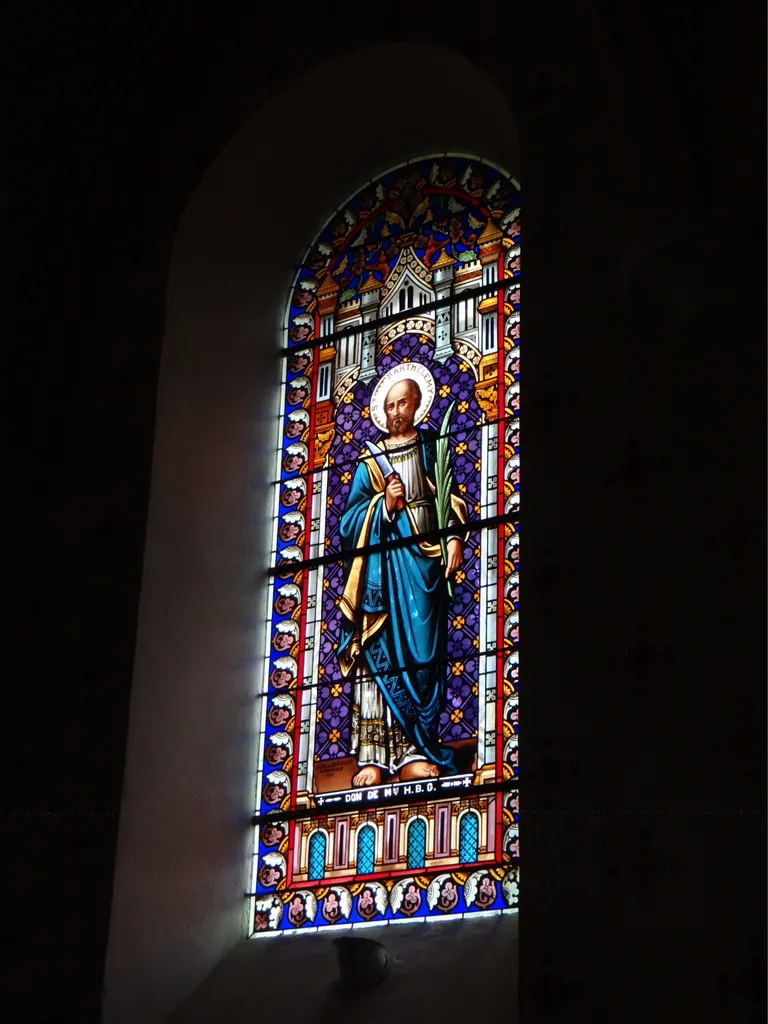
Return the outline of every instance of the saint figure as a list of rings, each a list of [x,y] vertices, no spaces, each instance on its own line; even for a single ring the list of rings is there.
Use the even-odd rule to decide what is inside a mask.
[[[423,395],[417,380],[404,376],[390,387],[382,404],[388,433],[381,447],[393,470],[386,479],[378,461],[362,451],[340,525],[343,548],[350,552],[371,546],[377,549],[350,559],[341,604],[342,620],[338,653],[342,675],[354,677],[350,753],[358,759],[359,770],[352,780],[355,786],[379,785],[384,775],[398,773],[402,782],[455,773],[452,751],[438,742],[438,726],[446,695],[446,638],[448,622],[448,580],[462,564],[462,524],[467,522],[466,504],[453,493],[448,527],[457,531],[447,537],[445,560],[437,537],[419,540],[419,536],[437,528],[434,469],[436,434],[415,426]],[[390,543],[414,537],[411,544]]]

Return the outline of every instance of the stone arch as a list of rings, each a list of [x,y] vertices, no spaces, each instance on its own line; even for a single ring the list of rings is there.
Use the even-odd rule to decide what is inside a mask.
[[[520,176],[516,123],[505,94],[484,71],[457,52],[427,44],[400,43],[362,49],[316,67],[267,101],[222,151],[207,171],[180,221],[169,270],[166,323],[157,396],[155,437],[124,784],[105,981],[105,1021],[135,1020],[151,1000],[161,1016],[196,986],[233,944],[246,934],[250,859],[254,842],[250,822],[256,785],[258,669],[263,646],[264,593],[261,582],[268,551],[268,484],[273,432],[270,425],[277,396],[277,352],[286,296],[305,248],[336,207],[362,183],[413,156],[437,152],[473,152]],[[299,123],[312,106],[373,65],[415,66],[427,59],[450,70],[462,89],[436,99],[428,119],[393,118],[379,136],[367,123],[359,130],[337,118],[321,118],[319,132],[301,134]],[[394,109],[409,102],[412,89],[408,76],[396,75],[388,82],[384,101]]]

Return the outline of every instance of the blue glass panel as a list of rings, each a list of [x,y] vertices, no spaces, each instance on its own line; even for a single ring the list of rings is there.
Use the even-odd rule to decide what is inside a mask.
[[[370,874],[374,872],[375,866],[375,829],[371,826],[366,826],[358,833],[357,848],[357,856],[356,869],[359,874]]]
[[[321,832],[316,832],[311,837],[309,846],[308,863],[308,875],[310,880],[317,880],[323,878],[325,873],[326,851],[326,836]]]
[[[407,867],[410,869],[421,869],[424,867],[426,855],[426,824],[423,819],[417,817],[410,825],[408,829],[407,842]]]
[[[479,823],[476,814],[472,812],[468,812],[463,815],[460,824],[459,849],[460,860],[462,864],[470,864],[476,862],[478,858],[479,834]]]

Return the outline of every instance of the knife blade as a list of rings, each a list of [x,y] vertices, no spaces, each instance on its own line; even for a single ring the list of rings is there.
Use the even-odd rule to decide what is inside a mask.
[[[386,482],[388,482],[392,479],[400,479],[398,474],[394,469],[386,454],[373,441],[366,441],[367,446]],[[404,500],[400,497],[395,505],[398,510],[404,508]]]

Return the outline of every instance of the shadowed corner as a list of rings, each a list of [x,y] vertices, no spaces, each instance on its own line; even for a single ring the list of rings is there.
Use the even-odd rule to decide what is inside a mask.
[[[334,939],[333,944],[337,949],[340,975],[336,983],[336,991],[348,993],[358,992],[376,987],[386,978],[391,969],[394,958],[383,944],[375,940],[347,936]]]
[[[380,986],[390,972],[396,958],[385,945],[375,940],[348,936],[333,938],[333,945],[337,948],[339,976],[333,980],[326,990],[325,996],[315,1004],[315,1011],[311,1018],[311,1024],[331,1024],[345,1018],[350,1012],[350,1000],[374,989],[381,991]],[[370,1001],[366,1005],[366,1012],[371,1020],[379,1019],[381,1013],[389,1015],[389,1000],[385,998],[376,1008]]]

